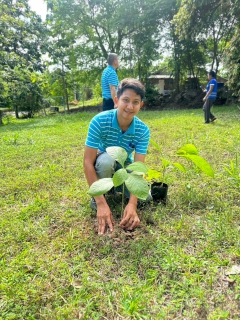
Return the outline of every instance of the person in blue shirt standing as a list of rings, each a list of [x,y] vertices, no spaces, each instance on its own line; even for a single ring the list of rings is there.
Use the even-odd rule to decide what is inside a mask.
[[[117,87],[119,82],[116,70],[119,66],[119,64],[118,55],[114,53],[110,53],[108,56],[107,63],[108,61],[108,67],[104,69],[101,79],[102,92],[103,102],[103,111],[114,109],[114,98],[115,98],[117,94],[116,93]]]
[[[214,71],[210,71],[208,75],[208,77],[209,81],[205,90],[203,91],[207,93],[203,99],[204,103],[203,107],[205,122],[205,124],[207,124],[211,122],[214,122],[217,118],[212,114],[210,110],[215,100],[216,100],[217,94],[218,85],[216,79],[216,74]]]

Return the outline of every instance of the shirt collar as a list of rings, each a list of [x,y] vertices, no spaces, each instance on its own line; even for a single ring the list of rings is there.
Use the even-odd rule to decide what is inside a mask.
[[[112,122],[112,126],[117,129],[120,130],[121,130],[120,126],[119,126],[117,118],[117,114],[118,110],[116,108],[114,111],[114,114]],[[134,135],[135,133],[135,115],[130,126],[126,132],[125,133]]]
[[[108,65],[108,68],[113,69],[115,71],[116,71],[114,67],[110,65]]]

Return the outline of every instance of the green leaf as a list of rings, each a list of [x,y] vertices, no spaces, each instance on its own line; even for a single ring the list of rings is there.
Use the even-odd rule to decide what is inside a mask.
[[[181,171],[184,172],[186,172],[186,169],[185,168],[182,164],[175,162],[173,164],[174,168],[175,167]]]
[[[223,168],[228,172],[229,175],[233,176],[233,172],[226,167]]]
[[[144,176],[144,173],[142,172],[132,171],[131,174],[134,175]]]
[[[164,168],[168,168],[166,167],[170,166],[171,162],[163,158],[161,158],[162,163]]]
[[[149,187],[147,182],[143,177],[136,175],[128,174],[128,178],[125,182],[126,186],[131,194],[135,195],[138,198],[144,200],[146,200],[148,196],[149,192]]]
[[[34,75],[32,75],[31,80],[32,83],[35,83],[37,81],[37,77]]]
[[[147,180],[159,180],[161,176],[161,173],[159,171],[151,169],[149,169],[147,173]]]
[[[198,155],[198,151],[196,147],[192,144],[187,144],[185,145],[178,150],[177,153],[179,155],[184,155],[188,154],[193,155]]]
[[[128,177],[128,173],[127,173],[126,169],[120,169],[114,173],[113,178],[113,182],[115,187],[122,185]]]
[[[161,148],[160,147],[154,140],[150,139],[150,143],[159,151],[161,152]]]
[[[112,178],[102,178],[104,179],[100,179],[92,184],[89,189],[88,193],[92,196],[98,196],[106,193],[114,186]]]
[[[106,150],[109,155],[114,159],[121,164],[124,169],[124,164],[126,160],[128,155],[127,156],[127,152],[123,148],[119,147],[108,147]]]
[[[142,173],[146,173],[148,171],[147,166],[142,162],[138,161],[136,162],[135,162],[127,166],[128,171],[129,170],[136,171]]]
[[[200,156],[194,155],[186,155],[185,158],[190,160],[203,172],[209,176],[214,177],[214,173],[212,168],[208,162],[205,159]]]

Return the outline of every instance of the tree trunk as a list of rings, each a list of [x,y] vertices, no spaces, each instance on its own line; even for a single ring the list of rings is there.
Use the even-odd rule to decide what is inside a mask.
[[[48,115],[46,113],[46,111],[45,106],[43,104],[43,108],[42,108],[44,116]]]
[[[0,125],[3,125],[2,117],[3,119],[3,113],[1,109],[0,111]]]
[[[179,93],[180,91],[180,73],[179,56],[180,56],[179,49],[179,45],[178,40],[175,34],[175,30],[173,25],[172,27],[172,31],[173,39],[172,37],[173,45],[173,49],[175,64],[174,68],[175,80],[175,84],[176,92]]]
[[[16,104],[15,109],[15,113],[16,119],[19,119],[19,114],[18,107]]]
[[[216,71],[216,76],[217,76],[219,65],[219,61],[220,60],[216,59],[216,69],[215,73]]]
[[[65,96],[66,102],[68,113],[70,112],[69,107],[69,102],[67,88],[65,76],[63,62],[62,60],[62,79],[63,85]]]
[[[69,108],[68,94],[67,89],[65,78],[64,74],[63,76],[62,74],[62,78],[64,90],[66,102],[68,113],[70,111]]]
[[[108,55],[107,51],[104,46],[102,39],[102,37],[99,32],[96,26],[94,26],[96,32],[98,37],[98,41],[104,57],[105,57],[106,60],[108,56]]]
[[[139,57],[138,58],[138,76],[140,81],[142,81],[141,76],[142,76],[141,73],[141,63]]]
[[[74,86],[74,101],[78,100],[77,99],[77,93],[76,86]]]
[[[175,52],[175,88],[177,93],[181,92],[180,91],[180,68],[177,55]]]

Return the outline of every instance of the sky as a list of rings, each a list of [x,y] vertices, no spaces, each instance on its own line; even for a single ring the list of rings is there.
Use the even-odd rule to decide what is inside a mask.
[[[39,15],[41,16],[42,20],[45,20],[47,12],[47,4],[42,0],[28,0],[28,2],[30,6],[30,8],[34,11]]]

